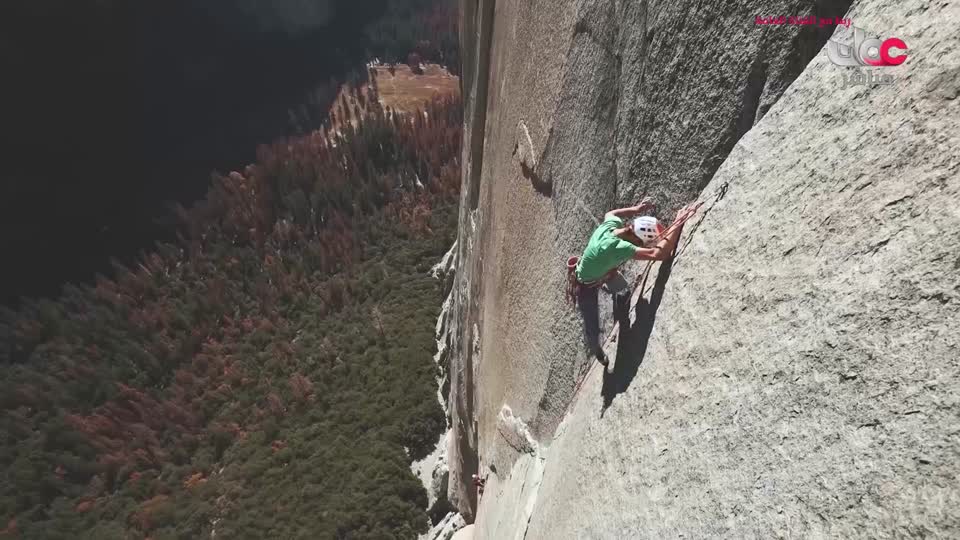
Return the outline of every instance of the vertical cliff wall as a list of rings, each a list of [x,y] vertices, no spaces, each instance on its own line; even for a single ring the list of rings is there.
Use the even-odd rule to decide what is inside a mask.
[[[692,535],[830,534],[948,534],[957,532],[958,370],[957,318],[960,219],[958,106],[960,8],[950,3],[863,1],[700,3],[574,1],[480,2],[462,2],[466,112],[463,198],[449,333],[451,497],[480,536],[545,538]],[[684,201],[705,200],[704,209],[688,227],[676,262],[654,266],[644,295],[636,294],[633,325],[614,334],[608,353],[617,360],[613,374],[589,371],[577,315],[563,303],[564,259],[580,251],[597,218],[611,207],[635,202],[643,193],[655,196],[665,219]],[[850,69],[831,65],[822,49],[834,26],[757,26],[757,15],[850,18],[857,27],[907,40],[911,56],[903,66],[883,68],[895,81],[885,86],[845,86]],[[469,478],[476,471],[491,475],[479,508]]]

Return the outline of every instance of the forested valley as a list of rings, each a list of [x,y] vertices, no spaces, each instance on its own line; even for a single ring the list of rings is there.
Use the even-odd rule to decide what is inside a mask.
[[[411,461],[430,452],[446,422],[437,397],[434,330],[442,299],[441,283],[429,272],[454,241],[460,181],[461,104],[458,96],[435,97],[410,114],[382,107],[373,93],[354,92],[357,103],[341,107],[339,124],[260,146],[255,162],[242,170],[217,176],[203,201],[178,210],[178,240],[161,244],[89,284],[67,285],[58,298],[28,301],[0,314],[0,465],[6,472],[0,495],[0,538],[408,538],[427,529],[426,492],[408,468]]]

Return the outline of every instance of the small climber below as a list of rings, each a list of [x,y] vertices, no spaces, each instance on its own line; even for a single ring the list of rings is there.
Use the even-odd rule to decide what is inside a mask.
[[[603,221],[593,232],[582,255],[577,262],[573,275],[576,301],[584,318],[585,330],[590,349],[600,363],[607,367],[608,362],[602,348],[600,336],[597,289],[602,286],[613,298],[614,317],[623,327],[629,324],[630,287],[618,268],[629,260],[662,261],[668,259],[675,250],[684,222],[696,212],[697,205],[690,205],[679,211],[673,225],[665,230],[655,217],[638,215],[655,208],[650,198],[645,198],[639,205],[612,210],[606,213]],[[629,225],[624,220],[633,218]]]
[[[473,474],[472,477],[473,482],[476,487],[478,491],[478,498],[483,494],[485,486],[486,478],[482,477],[477,474]]]

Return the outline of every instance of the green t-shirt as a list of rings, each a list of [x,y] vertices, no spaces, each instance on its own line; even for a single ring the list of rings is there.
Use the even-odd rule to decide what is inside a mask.
[[[611,217],[603,222],[592,234],[576,268],[576,277],[581,282],[588,283],[601,279],[609,272],[635,256],[637,246],[614,235],[615,230],[624,226],[624,221],[616,217]]]

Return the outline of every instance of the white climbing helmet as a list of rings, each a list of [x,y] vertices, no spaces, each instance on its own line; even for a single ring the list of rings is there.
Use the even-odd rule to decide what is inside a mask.
[[[656,218],[651,216],[642,216],[633,220],[632,227],[633,231],[643,242],[646,247],[656,241],[663,229]]]

